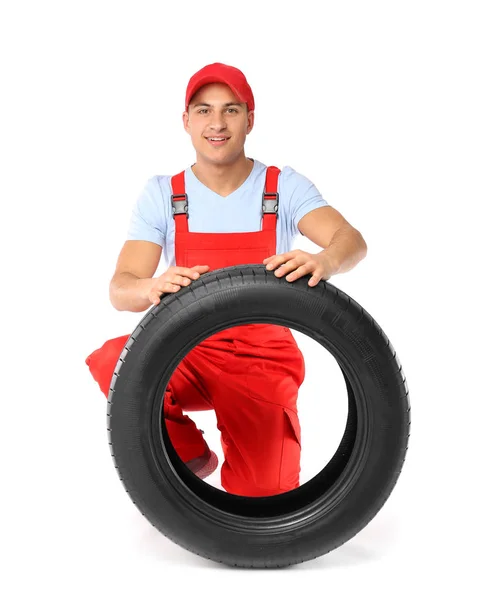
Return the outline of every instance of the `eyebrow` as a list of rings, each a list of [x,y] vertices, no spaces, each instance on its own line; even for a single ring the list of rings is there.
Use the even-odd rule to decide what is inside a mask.
[[[239,103],[229,102],[230,103],[226,103],[222,106],[226,107],[233,106],[237,106],[241,107],[243,103]],[[202,106],[205,107],[209,107],[213,106],[207,103],[199,103],[194,105],[193,104],[194,108]]]

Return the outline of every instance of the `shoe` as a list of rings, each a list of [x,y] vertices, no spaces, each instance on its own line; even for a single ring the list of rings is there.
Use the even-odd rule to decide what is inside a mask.
[[[204,479],[213,473],[217,468],[219,463],[217,455],[212,451],[208,447],[204,454],[189,461],[185,462],[185,464],[195,475],[201,479]]]

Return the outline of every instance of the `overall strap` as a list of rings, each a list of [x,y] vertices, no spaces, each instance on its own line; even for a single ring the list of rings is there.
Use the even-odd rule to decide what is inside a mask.
[[[176,232],[188,232],[188,197],[185,191],[185,172],[183,171],[171,178],[172,195],[171,196],[173,215],[175,223]]]
[[[278,188],[278,178],[280,173],[280,169],[274,166],[267,166],[265,187],[262,198],[263,221],[262,226],[262,230],[275,230],[276,228],[279,199]]]

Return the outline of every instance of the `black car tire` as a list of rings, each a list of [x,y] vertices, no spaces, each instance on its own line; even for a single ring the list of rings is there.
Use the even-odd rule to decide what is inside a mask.
[[[406,456],[410,427],[409,393],[401,365],[388,339],[375,321],[356,301],[326,280],[311,288],[307,275],[293,282],[277,277],[262,264],[236,266],[209,272],[176,293],[162,295],[160,303],[147,312],[128,340],[115,369],[108,398],[108,431],[113,460],[126,490],[139,510],[161,533],[189,551],[212,560],[239,567],[281,567],[310,560],[327,553],[348,541],[366,526],[382,507],[394,488]],[[334,356],[344,376],[348,394],[348,417],[341,443],[329,463],[313,478],[293,491],[263,498],[251,498],[227,493],[207,484],[195,476],[178,457],[169,440],[162,416],[162,397],[172,373],[185,355],[204,339],[221,330],[250,323],[268,323],[295,329],[317,341]]]

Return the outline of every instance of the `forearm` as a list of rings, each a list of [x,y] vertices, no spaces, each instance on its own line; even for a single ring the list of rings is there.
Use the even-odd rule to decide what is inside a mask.
[[[327,248],[317,254],[327,257],[326,258],[327,262],[331,265],[332,271],[332,275],[349,271],[359,263],[367,255],[367,246],[362,236],[359,231],[352,227],[345,227],[337,230]]]
[[[139,278],[131,273],[125,272],[114,276],[110,282],[109,293],[110,300],[115,309],[121,311],[142,312],[150,307],[151,303],[148,296],[153,280],[152,278]]]

